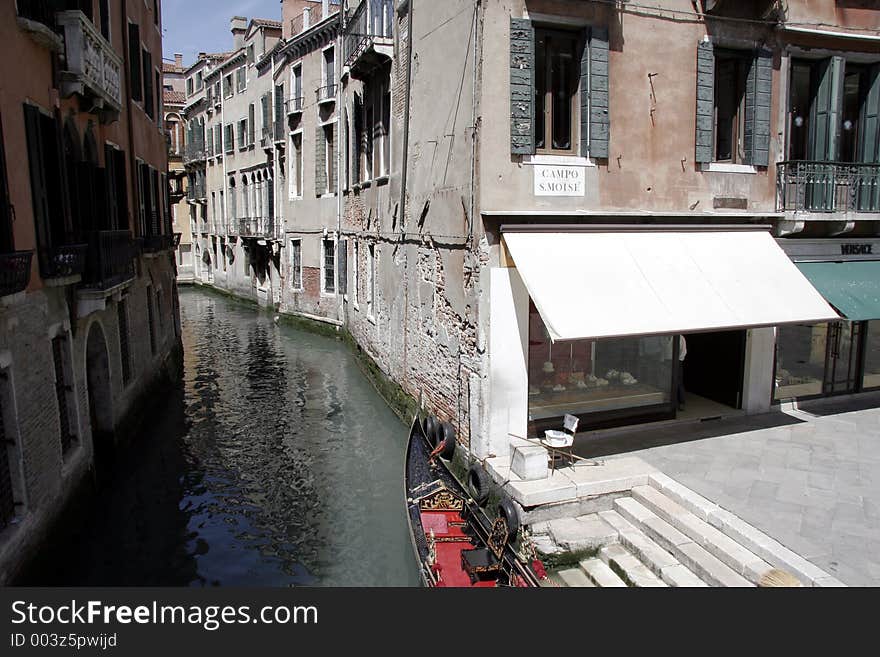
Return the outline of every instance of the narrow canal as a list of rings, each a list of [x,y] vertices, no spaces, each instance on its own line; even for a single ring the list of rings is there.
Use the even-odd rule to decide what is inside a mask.
[[[117,459],[112,480],[82,503],[89,510],[73,515],[48,552],[37,559],[22,583],[55,585],[290,586],[405,586],[419,583],[406,526],[402,476],[406,429],[361,374],[353,355],[340,342],[275,323],[271,316],[222,297],[188,288],[180,292],[185,380],[158,402],[150,418]]]

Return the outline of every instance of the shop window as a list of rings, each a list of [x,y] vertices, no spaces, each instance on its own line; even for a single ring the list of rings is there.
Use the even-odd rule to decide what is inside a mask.
[[[540,29],[535,31],[535,144],[538,151],[569,153],[574,151],[576,104],[577,93],[580,79],[580,58],[578,54],[578,34]]]
[[[674,352],[672,336],[656,336],[594,340],[581,340],[552,343],[534,304],[530,304],[528,381],[529,421],[561,417],[566,414],[580,415],[605,412],[620,412],[632,409],[637,411],[646,407],[668,405],[671,400]]]
[[[774,391],[774,399],[779,400],[818,395],[822,394],[825,369],[828,334],[828,323],[818,324],[799,324],[780,326],[777,331],[776,368]]]
[[[880,320],[867,321],[867,327],[865,343],[864,358],[863,388],[868,389],[873,389],[880,388]]]

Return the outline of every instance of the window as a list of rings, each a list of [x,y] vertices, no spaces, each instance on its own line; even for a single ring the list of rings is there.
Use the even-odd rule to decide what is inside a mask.
[[[324,169],[326,185],[325,193],[334,193],[336,188],[336,175],[334,145],[334,125],[330,124],[323,127],[324,150]]]
[[[350,150],[351,134],[350,123],[347,108],[345,111],[344,134],[344,155],[343,159],[344,163],[344,189],[350,189],[351,183],[351,169],[350,165],[351,149]]]
[[[382,103],[382,116],[380,129],[381,147],[381,154],[382,156],[380,170],[380,175],[387,176],[390,169],[390,116],[391,96],[390,91],[386,88]]]
[[[364,155],[364,181],[372,180],[373,176],[373,144],[375,124],[374,118],[375,116],[373,103],[371,101],[365,108]]]
[[[289,192],[290,198],[300,198],[303,194],[303,165],[302,142],[302,132],[291,134],[291,170],[289,178]]]
[[[224,130],[225,152],[229,153],[233,152],[234,148],[234,129],[232,123],[224,125]]]
[[[715,56],[714,130],[715,134],[714,142],[715,146],[714,160],[721,162],[742,163],[745,159],[744,141],[745,129],[745,101],[746,79],[748,74],[749,60],[741,54],[716,49]]]
[[[302,65],[297,65],[292,68],[291,90],[293,103],[293,108],[297,109],[301,109],[302,105]]]
[[[73,391],[69,369],[69,357],[66,335],[60,335],[52,339],[51,344],[55,377],[55,387],[58,406],[61,448],[63,454],[67,454],[75,439],[71,425],[71,398]]]
[[[0,119],[0,253],[11,253],[15,251],[14,245],[12,207],[10,201],[5,154],[5,147],[3,138],[2,123]]]
[[[248,145],[254,145],[255,141],[255,106],[252,102],[249,106],[248,123]]]
[[[237,208],[236,189],[234,180],[230,180],[229,193],[227,205],[228,214],[228,218],[230,225],[234,225],[234,223],[237,218]]]
[[[292,291],[302,291],[302,271],[301,248],[301,239],[292,239],[290,245],[290,278]]]
[[[110,28],[109,0],[99,0],[100,24],[100,30],[103,37],[109,42],[111,37]]]
[[[69,223],[66,219],[66,208],[62,172],[62,162],[58,155],[61,150],[55,119],[45,114],[33,105],[24,104],[24,112],[34,219],[41,270],[46,277],[57,275],[57,268],[48,253],[49,248],[63,243],[70,231]]]
[[[129,74],[131,82],[131,92],[133,101],[142,101],[142,69],[140,40],[138,24],[133,23],[129,23],[128,29],[129,69]]]
[[[576,33],[560,31],[535,29],[535,146],[538,151],[560,153],[574,153],[575,124],[577,113],[576,100],[580,77],[578,46],[579,38]]]
[[[336,290],[335,267],[336,251],[335,247],[336,245],[334,239],[322,239],[323,248],[322,271],[322,290],[324,294],[334,295]]]
[[[149,51],[144,49],[142,53],[143,81],[143,102],[144,110],[148,117],[153,118],[154,114],[153,85],[153,76],[151,55]]]
[[[232,74],[230,74],[223,77],[223,90],[224,98],[231,98],[233,95],[232,78]]]
[[[237,92],[242,93],[246,88],[246,67],[241,67],[236,70],[236,84]]]
[[[335,50],[333,46],[330,46],[323,51],[323,68],[324,76],[323,85],[329,89],[335,86]]]
[[[367,288],[367,315],[371,318],[375,317],[375,304],[376,272],[376,260],[375,245],[371,243],[368,247]]]
[[[243,150],[248,146],[247,137],[247,119],[241,119],[238,123],[238,138],[239,150]]]
[[[129,336],[127,312],[125,299],[117,302],[117,313],[118,331],[120,346],[120,358],[123,384],[126,386],[131,379],[131,365],[129,349]]]
[[[358,308],[359,282],[359,271],[360,267],[359,256],[359,241],[356,239],[353,240],[352,259],[352,276],[353,276],[351,293],[354,306]]]
[[[194,87],[193,83],[193,79],[194,78],[190,77],[186,79],[186,88],[187,96],[192,96]]]
[[[254,64],[255,60],[254,46],[255,45],[251,44],[247,46],[247,64],[251,65]]]
[[[203,72],[197,70],[195,78],[195,88],[197,92],[202,89],[204,85]]]
[[[866,323],[866,337],[864,345],[864,368],[862,385],[864,389],[873,389],[880,388],[880,321],[876,320],[871,320]]]
[[[250,193],[250,188],[246,177],[243,177],[241,183],[242,181],[242,211],[243,209],[242,218],[246,220],[250,218],[250,209],[249,205]]]

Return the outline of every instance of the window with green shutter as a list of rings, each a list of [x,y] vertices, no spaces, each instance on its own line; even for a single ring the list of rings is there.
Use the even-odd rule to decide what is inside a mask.
[[[510,116],[511,154],[567,154],[607,158],[610,129],[608,72],[609,60],[608,28],[596,26],[580,30],[535,28],[528,19],[510,19]]]
[[[772,82],[772,53],[768,51],[741,50],[720,48],[710,41],[701,41],[697,48],[695,138],[695,160],[699,163],[723,162],[768,167],[770,139],[770,109]]]

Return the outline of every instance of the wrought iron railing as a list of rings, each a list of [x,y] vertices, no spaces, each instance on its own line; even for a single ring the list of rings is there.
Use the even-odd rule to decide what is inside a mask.
[[[49,27],[54,29],[56,12],[64,9],[62,0],[17,0],[18,15],[23,18],[44,24]]]
[[[285,109],[287,114],[290,115],[296,113],[302,112],[303,106],[303,97],[292,97],[285,101]]]
[[[238,230],[237,234],[244,237],[267,237],[271,238],[275,236],[275,222],[273,217],[253,217],[238,220]]]
[[[393,38],[393,26],[394,0],[362,0],[346,22],[343,32],[343,42],[344,64],[349,65],[366,50],[371,42],[377,38]]]
[[[113,287],[134,278],[135,274],[134,263],[135,249],[130,230],[116,230],[114,231],[95,231],[89,234],[88,249],[85,273],[83,280],[84,286],[93,288],[106,289]]]
[[[78,275],[82,274],[85,268],[86,254],[88,247],[87,243],[48,246],[40,251],[40,263],[41,273],[44,278],[57,278]]]
[[[803,211],[829,213],[838,212],[880,212],[880,164],[812,161],[787,161],[777,163],[777,211]]]
[[[11,295],[24,290],[29,284],[33,251],[19,251],[15,252],[0,254],[0,296]]]
[[[337,86],[336,84],[330,84],[316,89],[317,102],[322,103],[322,102],[335,101]]]

